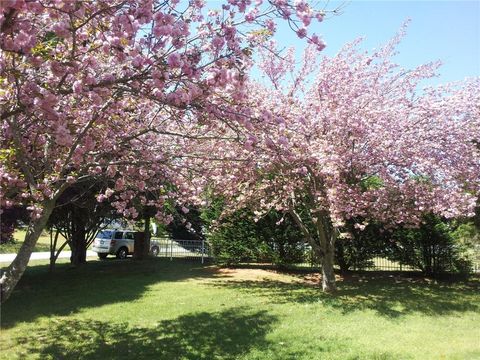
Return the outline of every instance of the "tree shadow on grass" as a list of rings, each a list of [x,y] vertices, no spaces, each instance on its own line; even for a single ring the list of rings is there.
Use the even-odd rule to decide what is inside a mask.
[[[249,311],[245,308],[239,307],[215,313],[202,312],[181,316],[175,319],[161,321],[154,327],[132,327],[125,323],[109,323],[91,320],[52,320],[48,326],[40,328],[27,336],[15,339],[16,343],[28,354],[42,358],[65,359],[189,359],[234,359],[254,348],[259,350],[266,349],[270,343],[264,338],[278,320],[264,311],[254,312]]]
[[[385,317],[395,318],[414,313],[419,313],[430,316],[443,315],[472,311],[480,311],[480,278],[475,278],[468,281],[454,282],[447,282],[429,281],[425,279],[379,274],[353,274],[338,282],[338,291],[333,294],[324,294],[317,284],[301,282],[290,283],[272,280],[254,281],[247,280],[241,281],[228,281],[220,280],[209,284],[216,287],[224,287],[236,289],[242,292],[258,296],[262,296],[274,303],[320,303],[345,313],[356,311],[372,310]]]
[[[47,265],[33,266],[29,267],[8,301],[2,305],[1,311],[2,319],[1,324],[2,328],[9,328],[20,322],[29,322],[41,316],[66,315],[77,312],[82,309],[120,302],[127,302],[140,298],[150,285],[160,282],[172,282],[193,279],[200,279],[222,277],[226,276],[216,273],[213,269],[188,260],[171,260],[155,258],[142,261],[124,260],[112,260],[92,262],[78,268],[71,268],[69,264],[59,264],[55,272],[49,274]]]

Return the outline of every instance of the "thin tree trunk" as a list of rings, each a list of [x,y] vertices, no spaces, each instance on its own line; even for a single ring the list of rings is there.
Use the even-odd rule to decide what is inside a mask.
[[[49,271],[52,272],[54,271],[56,261],[57,257],[55,256],[56,248],[58,240],[59,232],[57,229],[53,238],[53,229],[51,229],[50,232],[50,258]]]
[[[292,208],[290,210],[289,208],[289,213],[294,221],[301,231],[305,238],[312,247],[313,250],[316,255],[320,257],[322,256],[322,250],[319,245],[315,240],[313,236],[307,227],[303,222],[303,221],[298,213]]]
[[[67,245],[69,244],[68,241],[66,241],[56,250],[53,260],[53,264],[56,264],[56,260],[57,261],[60,254],[66,246]]]
[[[43,203],[43,212],[39,218],[31,221],[27,230],[24,241],[17,255],[13,261],[1,275],[0,282],[0,288],[1,302],[4,303],[10,296],[13,290],[22,276],[28,264],[30,257],[39,238],[46,225],[55,205],[55,201],[51,200]]]

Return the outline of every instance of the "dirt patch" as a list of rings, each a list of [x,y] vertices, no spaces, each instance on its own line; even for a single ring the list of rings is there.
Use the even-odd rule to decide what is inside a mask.
[[[302,276],[302,282],[309,285],[320,286],[321,284],[321,274],[318,272],[314,273],[310,273]],[[335,277],[336,281],[339,282],[344,280],[344,276],[336,274]]]
[[[259,269],[237,268],[214,268],[212,270],[216,276],[224,278],[229,278],[234,281],[242,280],[255,281],[273,280],[277,281],[286,282],[290,283],[296,280],[296,278],[287,274],[283,274],[272,270]]]
[[[315,272],[294,271],[263,268],[256,267],[252,268],[245,267],[235,268],[224,268],[213,265],[206,269],[209,273],[209,281],[242,282],[262,282],[269,283],[274,282],[288,284],[296,284],[311,287],[321,287],[321,273]],[[443,284],[447,285],[451,282],[447,280],[431,279],[416,273],[369,272],[349,272],[342,274],[336,274],[336,280],[340,289],[344,285],[352,285],[371,282],[386,281],[392,284],[407,284],[426,285]],[[464,283],[468,286],[478,286],[480,278],[474,276],[469,280]]]
[[[298,284],[302,284],[312,286],[319,286],[321,283],[321,274],[317,272],[313,273],[306,273],[284,272],[279,270],[267,269],[260,269],[256,268],[252,269],[248,268],[227,268],[211,267],[210,270],[213,274],[214,278],[221,278],[230,281],[256,281],[260,282],[265,281],[273,281],[291,284],[293,283]],[[337,274],[336,279],[338,281],[342,281],[343,277]]]

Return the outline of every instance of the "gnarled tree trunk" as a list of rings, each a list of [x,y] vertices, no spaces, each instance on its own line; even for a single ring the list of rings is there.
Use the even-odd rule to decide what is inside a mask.
[[[10,296],[13,290],[22,276],[28,264],[32,252],[43,230],[44,230],[48,220],[55,206],[55,200],[50,200],[43,203],[43,211],[39,218],[31,221],[27,230],[24,241],[17,255],[13,261],[1,275],[0,282],[1,303],[5,302]]]

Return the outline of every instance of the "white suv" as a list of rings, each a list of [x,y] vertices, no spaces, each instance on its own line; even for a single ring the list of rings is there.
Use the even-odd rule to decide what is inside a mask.
[[[97,252],[99,258],[104,259],[110,254],[114,254],[118,259],[125,259],[129,254],[133,254],[134,250],[134,236],[136,232],[131,230],[115,229],[107,229],[99,232],[96,237],[93,244],[92,250]],[[151,240],[150,247],[150,251],[152,255],[157,256],[159,252],[159,244],[156,240]]]

